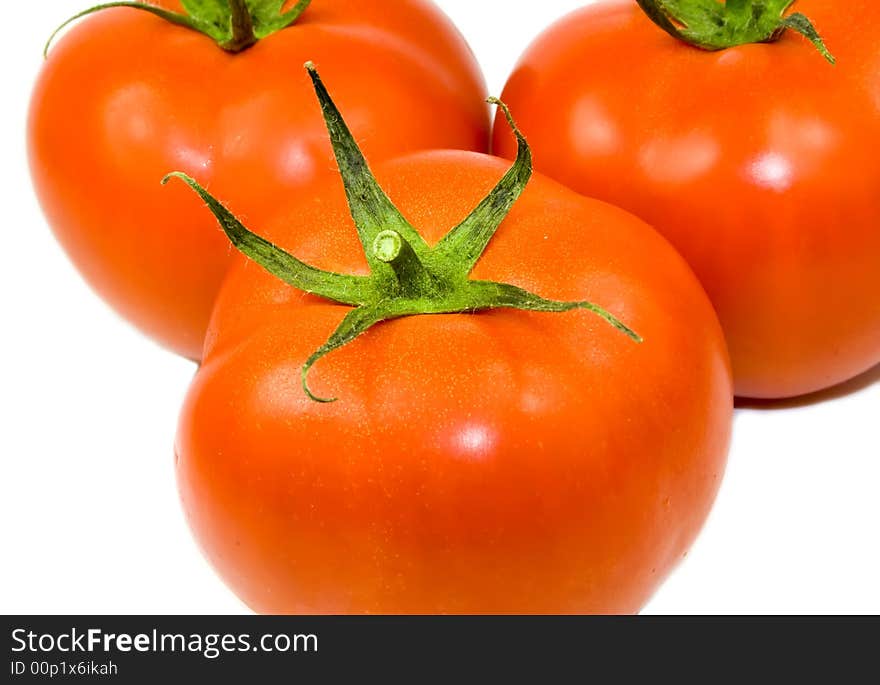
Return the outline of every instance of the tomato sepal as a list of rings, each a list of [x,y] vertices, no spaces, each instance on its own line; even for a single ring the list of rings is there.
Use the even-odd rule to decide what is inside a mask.
[[[786,30],[793,30],[808,39],[829,63],[835,64],[836,60],[826,45],[821,35],[809,18],[801,13],[785,14],[796,0],[727,0],[723,3],[716,0],[637,0],[638,4],[652,21],[672,36],[693,46],[706,50],[715,51],[746,44],[776,42]]]
[[[44,47],[44,58],[48,52],[57,35],[70,24],[92,14],[113,8],[129,8],[148,12],[171,23],[202,33],[216,42],[219,47],[231,53],[238,53],[254,45],[260,40],[294,24],[311,3],[311,0],[301,0],[286,12],[281,12],[285,0],[180,0],[186,12],[175,12],[146,2],[130,1],[109,2],[95,6],[78,13],[61,24],[50,36]]]
[[[243,254],[292,287],[353,308],[323,346],[313,353],[301,369],[302,389],[311,400],[321,403],[336,402],[336,398],[320,398],[309,389],[308,373],[320,359],[351,342],[380,322],[409,316],[472,313],[500,308],[561,314],[580,309],[591,312],[637,343],[643,339],[614,315],[590,301],[554,301],[507,283],[473,280],[469,276],[495,234],[532,177],[532,151],[505,104],[493,97],[488,100],[501,108],[518,142],[518,153],[513,165],[475,209],[432,248],[403,216],[377,182],[353,136],[312,63],[305,64],[314,85],[334,151],[352,217],[370,269],[370,276],[355,276],[324,271],[307,264],[246,228],[239,219],[194,179],[178,171],[163,178],[163,185],[173,178],[182,180],[202,198],[234,246]]]

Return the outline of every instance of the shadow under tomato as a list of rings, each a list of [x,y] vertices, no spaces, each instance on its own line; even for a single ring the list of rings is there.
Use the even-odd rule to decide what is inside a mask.
[[[737,398],[735,403],[736,409],[751,409],[768,411],[806,407],[841,398],[857,393],[874,385],[880,383],[880,366],[879,364],[863,374],[846,382],[825,390],[803,396],[781,400],[764,400]]]

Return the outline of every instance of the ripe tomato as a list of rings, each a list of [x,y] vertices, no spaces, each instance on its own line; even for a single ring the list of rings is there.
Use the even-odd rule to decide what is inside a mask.
[[[683,259],[660,236],[633,216],[604,203],[586,199],[545,178],[533,178],[476,265],[472,282],[501,281],[544,295],[605,306],[644,338],[638,345],[589,311],[554,313],[515,310],[407,316],[382,322],[322,359],[312,370],[315,393],[340,397],[332,404],[315,403],[301,388],[301,368],[349,312],[339,304],[304,293],[242,258],[232,267],[214,310],[202,366],[184,404],[176,448],[179,484],[185,512],[201,546],[226,582],[258,612],[323,613],[637,612],[685,553],[707,515],[723,473],[732,417],[732,381],[722,330],[704,292]],[[434,151],[388,163],[377,169],[381,186],[427,242],[425,264],[435,264],[440,239],[484,198],[508,165],[497,158],[461,151]],[[281,207],[277,218],[261,227],[260,256],[270,243],[325,271],[380,279],[379,264],[368,267],[342,192],[335,182],[319,194]],[[359,229],[379,214],[352,211]],[[379,196],[362,183],[352,202]],[[502,201],[481,204],[491,213]],[[348,169],[363,168],[347,157]]]
[[[688,260],[707,290],[720,317],[730,348],[738,395],[774,399],[808,393],[845,381],[880,362],[880,167],[875,150],[880,140],[880,94],[877,77],[880,4],[861,0],[842,4],[831,0],[801,0],[793,7],[811,19],[837,59],[832,67],[800,36],[788,30],[776,43],[742,45],[713,53],[697,49],[664,33],[631,1],[606,1],[581,9],[552,27],[524,53],[502,96],[516,113],[534,148],[537,168],[579,191],[629,209],[660,230]],[[504,157],[515,152],[501,126],[493,148]]]
[[[320,117],[301,66],[306,59],[319,59],[326,74],[332,76],[353,127],[372,156],[378,159],[420,149],[441,147],[486,150],[489,122],[481,74],[464,41],[442,14],[426,0],[358,0],[323,0],[306,9],[296,24],[267,37],[237,55],[226,52],[205,35],[133,8],[108,9],[83,20],[52,48],[33,94],[29,130],[30,157],[35,187],[51,227],[86,279],[116,310],[159,342],[188,357],[199,359],[212,303],[229,260],[230,247],[196,198],[183,187],[161,189],[159,182],[170,169],[181,169],[197,176],[251,220],[282,198],[300,193],[313,178],[334,167]],[[180,3],[166,0],[154,4],[179,11]]]

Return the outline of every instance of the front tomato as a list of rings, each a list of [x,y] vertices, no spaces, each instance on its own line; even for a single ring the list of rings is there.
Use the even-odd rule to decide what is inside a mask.
[[[287,11],[302,12],[289,28],[274,27],[280,3],[220,2],[184,3],[192,16],[236,7],[252,14],[260,40],[248,47],[248,40],[223,41],[222,27],[208,22],[206,31],[221,31],[216,40],[140,9],[109,8],[82,21],[51,49],[32,97],[29,131],[30,156],[34,185],[51,227],[85,278],[118,312],[168,348],[199,360],[212,303],[229,262],[229,246],[194,199],[181,188],[163,190],[158,183],[169,169],[180,169],[197,176],[249,218],[261,219],[263,209],[297,192],[332,167],[332,157],[301,66],[307,58],[320,59],[326,73],[333,75],[355,131],[371,154],[380,159],[420,149],[442,147],[484,150],[488,143],[488,110],[481,102],[485,86],[467,45],[445,17],[426,0],[375,0],[284,3]],[[152,6],[180,12],[182,3],[164,0]]]
[[[184,403],[177,444],[177,470],[184,509],[201,547],[224,579],[251,608],[266,613],[636,613],[685,554],[709,512],[723,472],[731,427],[732,385],[722,332],[709,302],[687,265],[657,233],[621,209],[585,199],[545,178],[530,179],[528,148],[521,136],[518,161],[499,183],[507,165],[499,159],[466,152],[425,152],[379,167],[377,186],[324,100],[351,207],[335,182],[311,199],[291,204],[263,228],[268,242],[252,234],[192,180],[237,246],[260,265],[240,258],[222,289],[211,323],[204,362]]]
[[[523,55],[503,94],[530,135],[539,170],[583,193],[628,209],[662,232],[687,259],[706,288],[722,322],[731,351],[737,395],[770,399],[800,395],[844,382],[880,362],[880,164],[875,150],[880,142],[880,3],[866,1],[799,0],[791,9],[802,14],[782,14],[791,1],[711,3],[719,24],[701,37],[699,20],[674,22],[664,27],[702,45],[715,51],[702,50],[670,37],[648,19],[633,0],[604,0],[568,16],[543,34]],[[764,22],[782,21],[766,43],[751,43],[762,36],[725,36],[719,28],[737,12],[760,12]],[[833,67],[805,39],[786,27],[795,26],[812,36],[803,16],[811,20],[837,59]],[[664,13],[685,12],[707,3],[641,1],[663,24]],[[495,138],[495,152],[509,158],[515,153],[501,125]]]

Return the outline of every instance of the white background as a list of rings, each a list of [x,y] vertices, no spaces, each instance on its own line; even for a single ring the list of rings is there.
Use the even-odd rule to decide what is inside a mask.
[[[1,62],[3,103],[0,112],[3,256],[0,260],[0,545],[0,613],[238,613],[247,609],[221,584],[192,541],[177,500],[171,452],[178,407],[195,367],[150,343],[120,320],[88,290],[56,245],[32,195],[24,152],[25,112],[43,41],[59,21],[93,3],[86,0],[5,3]],[[771,410],[740,409],[727,477],[713,516],[689,557],[646,609],[651,613],[767,613],[880,612],[880,411],[880,369],[819,399]],[[505,0],[439,0],[474,47],[493,93],[499,93],[519,54],[542,27],[586,2],[582,0],[544,0],[519,6]]]

